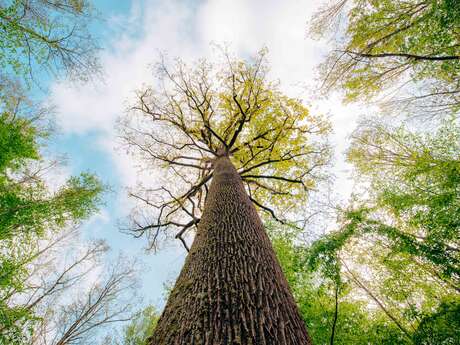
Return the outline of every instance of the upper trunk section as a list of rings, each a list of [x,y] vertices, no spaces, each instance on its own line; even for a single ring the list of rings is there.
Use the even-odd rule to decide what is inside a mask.
[[[149,340],[150,345],[250,345],[304,345],[311,344],[303,321],[300,316],[286,281],[261,221],[243,186],[241,179],[229,158],[224,156],[215,160],[213,178],[202,218],[192,247],[162,315],[153,336]]]

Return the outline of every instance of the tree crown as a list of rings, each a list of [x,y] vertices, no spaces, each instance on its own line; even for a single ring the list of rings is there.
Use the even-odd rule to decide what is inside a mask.
[[[398,104],[396,111],[401,112],[401,102],[411,110],[428,112],[434,115],[443,115],[447,109],[459,110],[459,91],[460,47],[459,42],[460,6],[458,1],[446,0],[391,1],[383,0],[374,1],[366,0],[340,0],[334,2],[319,13],[313,23],[313,31],[325,33],[333,21],[346,15],[346,24],[338,27],[345,27],[344,36],[336,35],[337,48],[329,54],[328,58],[321,66],[325,89],[343,89],[346,101],[367,100],[371,97],[380,97],[386,105]]]
[[[169,173],[158,189],[141,188],[130,194],[144,204],[154,209],[154,215],[139,211],[133,219],[133,229],[137,235],[148,234],[152,247],[163,229],[173,226],[181,228],[179,234],[197,224],[204,205],[207,188],[213,173],[212,161],[223,154],[229,157],[240,175],[252,201],[259,207],[278,220],[285,221],[287,215],[299,206],[314,187],[318,179],[323,177],[320,170],[329,160],[329,147],[323,137],[329,132],[329,125],[325,118],[311,115],[300,100],[284,96],[277,84],[268,80],[268,67],[264,50],[250,62],[233,59],[225,54],[225,62],[220,66],[201,59],[192,69],[179,60],[172,70],[163,62],[158,65],[158,85],[137,92],[138,101],[127,118],[122,123],[122,136],[129,147],[151,166],[159,166]]]

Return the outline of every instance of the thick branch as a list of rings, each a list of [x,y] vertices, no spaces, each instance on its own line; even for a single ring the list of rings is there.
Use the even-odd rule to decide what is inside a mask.
[[[441,56],[419,55],[404,53],[384,53],[376,54],[366,53],[351,51],[346,50],[345,53],[352,54],[356,56],[368,58],[374,58],[397,57],[401,57],[413,60],[420,61],[418,60],[438,61],[455,60],[459,60],[460,56],[455,55],[449,56]]]
[[[236,94],[235,96],[234,94],[233,99],[234,101],[237,105],[241,115],[241,117],[239,121],[239,124],[232,137],[228,145],[228,149],[230,150],[233,146],[236,141],[238,136],[242,130],[245,122],[246,122],[247,115],[245,111],[242,108],[240,103],[238,102]]]
[[[277,217],[272,209],[261,204],[258,201],[251,197],[249,197],[252,202],[256,205],[262,209],[266,212],[270,214],[274,219],[282,224],[283,224],[287,223],[285,221],[280,219]]]
[[[293,179],[280,176],[266,175],[241,175],[242,179],[252,178],[255,179],[273,179],[282,181],[287,182],[300,184],[305,188],[303,189],[307,189],[304,182],[300,179]]]

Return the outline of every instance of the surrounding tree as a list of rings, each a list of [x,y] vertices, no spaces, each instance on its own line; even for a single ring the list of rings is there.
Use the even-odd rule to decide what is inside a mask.
[[[21,268],[24,272],[20,284],[6,286],[0,290],[2,302],[6,307],[1,310],[5,316],[0,344],[31,344],[35,345],[54,344],[90,344],[101,331],[116,322],[129,321],[133,314],[131,310],[135,301],[134,290],[136,282],[133,266],[129,267],[126,260],[115,260],[110,264],[104,264],[108,248],[102,241],[88,243],[82,240],[79,228],[58,235],[51,233],[47,237],[27,246],[25,240],[18,242],[15,258],[24,260],[17,263],[16,272]],[[10,318],[11,314],[23,317]]]
[[[2,256],[0,258],[2,267],[1,276],[2,286],[0,290],[2,305],[2,335],[1,340],[5,343],[21,344],[30,342],[35,330],[41,322],[40,316],[45,313],[41,311],[51,298],[57,305],[57,296],[64,290],[73,285],[83,276],[82,272],[86,271],[91,266],[98,255],[107,249],[103,244],[94,244],[81,252],[71,256],[71,260],[66,260],[63,256],[62,247],[72,240],[77,240],[78,229],[62,232],[57,236],[53,233],[44,234],[40,239],[28,238],[28,242],[23,238],[17,238],[6,243],[1,241]],[[59,266],[62,261],[69,261],[65,267]]]
[[[365,208],[354,214],[349,227],[351,232],[373,232],[386,236],[396,250],[415,256],[432,266],[437,275],[459,289],[460,285],[460,241],[459,237],[460,221],[460,188],[460,129],[455,120],[446,121],[435,133],[419,134],[407,130],[403,127],[393,128],[378,122],[364,123],[356,130],[348,156],[363,178],[369,177],[371,185],[370,199]]]
[[[460,8],[458,1],[444,0],[390,1],[342,0],[332,2],[321,10],[313,21],[312,32],[323,35],[330,29],[335,29],[336,48],[321,67],[323,86],[326,90],[337,89],[344,92],[346,101],[379,101],[385,112],[391,111],[410,116],[412,122],[399,126],[391,125],[384,118],[363,120],[353,134],[351,146],[347,153],[349,162],[354,165],[357,184],[356,193],[348,206],[339,211],[339,230],[325,235],[306,250],[304,256],[309,268],[319,271],[324,279],[330,279],[328,267],[338,269],[342,282],[351,289],[350,297],[364,296],[364,303],[370,306],[364,312],[367,318],[377,310],[380,318],[393,328],[396,337],[390,343],[429,344],[454,344],[459,341],[453,317],[458,308],[460,268],[460,207],[459,181],[460,171],[460,130],[458,126],[460,52],[459,48]],[[438,116],[442,121],[419,123],[416,118],[420,116],[427,118]],[[377,344],[386,343],[370,336],[367,343]],[[353,339],[353,344],[362,342]]]
[[[422,319],[414,337],[415,344],[420,345],[451,344],[453,344],[460,339],[460,321],[458,316],[460,312],[460,302],[457,295],[457,298],[453,298],[443,301],[435,312],[426,316]]]
[[[92,334],[106,324],[130,318],[128,311],[131,305],[122,298],[134,284],[132,268],[125,268],[119,263],[105,269],[108,276],[99,280],[92,276],[89,288],[85,290],[89,277],[102,268],[100,261],[107,250],[106,245],[100,242],[90,244],[78,238],[78,225],[96,211],[101,202],[101,194],[105,188],[93,174],[84,173],[77,177],[71,177],[62,185],[50,185],[50,175],[60,162],[46,160],[41,154],[48,133],[40,116],[46,112],[28,101],[17,84],[5,82],[0,94],[1,105],[0,112],[0,209],[0,344],[77,344],[83,344],[84,335]],[[80,290],[78,296],[73,297],[74,289]],[[69,227],[77,230],[68,231]]]
[[[446,330],[445,325],[458,307],[460,267],[459,212],[459,191],[460,161],[459,157],[460,129],[454,120],[448,120],[434,133],[416,133],[403,127],[394,128],[381,121],[364,121],[354,133],[351,147],[348,153],[349,160],[354,164],[360,177],[366,184],[366,190],[349,209],[344,211],[341,221],[342,227],[340,231],[330,233],[314,243],[309,253],[308,261],[312,267],[331,262],[339,265],[341,274],[356,288],[362,291],[366,296],[409,342],[417,344],[454,343],[458,334]]]
[[[313,32],[324,34],[331,28],[331,23],[338,23],[338,31],[335,35],[337,46],[322,66],[323,87],[327,90],[334,88],[344,91],[347,100],[361,100],[368,101],[370,97],[378,96],[383,103],[389,106],[398,106],[394,109],[399,113],[404,109],[411,115],[436,115],[443,116],[448,112],[459,109],[460,99],[460,40],[460,3],[454,0],[418,0],[414,1],[400,0],[393,1],[381,0],[335,0],[318,13],[312,23]]]
[[[49,109],[36,102],[31,101],[22,86],[31,86],[31,82],[41,87],[45,77],[64,77],[74,80],[86,81],[98,74],[97,44],[87,28],[95,12],[88,0],[55,1],[39,0],[0,0],[0,153],[0,344],[35,345],[93,344],[96,334],[108,324],[130,320],[135,279],[133,268],[117,260],[106,267],[101,262],[106,256],[107,246],[100,241],[88,242],[79,237],[79,224],[95,213],[101,203],[101,194],[106,189],[95,175],[87,173],[71,177],[62,184],[57,182],[62,159],[50,160],[43,155],[50,134]]]
[[[4,72],[14,74],[30,80],[38,81],[37,75],[43,71],[49,72],[56,76],[64,76],[76,79],[85,80],[91,77],[98,69],[98,63],[96,57],[97,46],[87,27],[93,11],[89,2],[85,0],[66,0],[60,1],[38,0],[1,0],[0,5],[0,56],[0,66]]]
[[[329,128],[327,122],[320,117],[310,115],[300,101],[284,96],[274,83],[267,82],[267,66],[263,52],[250,63],[232,59],[227,55],[224,64],[218,68],[203,60],[192,70],[180,61],[172,72],[163,63],[159,67],[162,78],[155,89],[151,88],[139,92],[139,102],[134,108],[138,116],[125,120],[122,134],[131,149],[135,149],[145,160],[148,167],[163,166],[169,174],[158,189],[147,189],[132,195],[153,209],[153,219],[144,219],[144,224],[134,217],[132,230],[138,237],[147,233],[151,248],[155,246],[161,231],[179,227],[177,238],[196,225],[197,231],[192,247],[149,344],[188,344],[196,342],[220,343],[225,341],[246,344],[304,344],[311,343],[257,212],[255,206],[281,222],[305,204],[308,193],[322,175],[321,169],[328,161],[329,149],[323,138]]]
[[[132,310],[137,300],[134,293],[136,288],[135,263],[121,257],[111,264],[100,267],[105,271],[98,277],[89,277],[89,287],[82,291],[85,286],[79,286],[75,289],[78,294],[70,302],[48,308],[54,317],[50,320],[44,320],[40,325],[40,331],[35,334],[45,337],[36,340],[33,344],[42,345],[49,344],[56,345],[79,344],[94,344],[97,335],[103,328],[115,323],[128,322],[133,318]]]

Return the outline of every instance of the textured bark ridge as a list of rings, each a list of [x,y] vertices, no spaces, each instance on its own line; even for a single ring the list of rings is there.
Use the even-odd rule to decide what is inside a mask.
[[[196,236],[186,261],[152,337],[147,342],[151,345],[307,345],[312,344],[269,240],[254,206],[248,197],[238,174],[228,157],[223,156],[215,160],[213,178],[202,218],[199,224]]]

